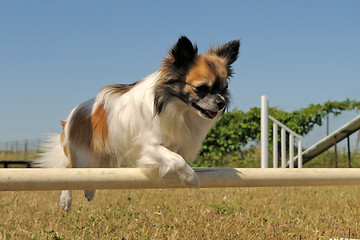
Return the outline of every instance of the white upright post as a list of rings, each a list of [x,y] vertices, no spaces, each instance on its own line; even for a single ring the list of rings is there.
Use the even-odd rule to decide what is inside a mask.
[[[302,168],[302,138],[299,138],[298,147],[298,159],[297,157],[298,161],[298,168]]]
[[[294,168],[294,136],[291,132],[289,135],[289,161],[290,163],[289,168]]]
[[[282,126],[281,131],[281,166],[282,168],[286,168],[286,132],[284,128]]]
[[[268,168],[268,103],[267,96],[263,95],[261,98],[261,168]]]
[[[278,168],[278,126],[274,121],[273,126],[273,168]]]

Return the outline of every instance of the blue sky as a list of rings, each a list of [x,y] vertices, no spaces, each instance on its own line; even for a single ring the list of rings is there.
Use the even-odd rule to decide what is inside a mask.
[[[114,83],[131,83],[157,71],[168,50],[181,35],[185,35],[198,45],[200,52],[206,51],[210,44],[218,45],[234,39],[241,39],[240,56],[234,67],[235,75],[231,82],[232,106],[245,111],[260,104],[260,95],[268,95],[271,106],[278,106],[288,111],[304,107],[312,103],[320,103],[330,100],[360,99],[360,13],[360,1],[318,1],[42,1],[0,1],[0,142],[21,139],[35,139],[61,130],[59,121],[66,118],[70,110],[83,101],[94,96],[102,86]],[[332,130],[350,120],[357,113],[349,113],[330,121]],[[324,130],[315,130],[311,142],[322,134]]]

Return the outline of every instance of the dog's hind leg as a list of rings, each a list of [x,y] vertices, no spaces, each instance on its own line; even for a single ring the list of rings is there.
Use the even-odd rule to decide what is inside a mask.
[[[60,197],[60,203],[59,203],[61,208],[67,212],[69,212],[71,210],[72,200],[72,191],[70,190],[63,190]]]
[[[93,200],[95,196],[96,190],[84,190],[84,194],[86,198],[88,201],[92,201]]]

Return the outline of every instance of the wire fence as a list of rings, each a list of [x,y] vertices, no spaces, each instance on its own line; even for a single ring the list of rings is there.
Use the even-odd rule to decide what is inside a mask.
[[[0,151],[4,151],[14,153],[18,152],[31,151],[39,151],[41,142],[41,139],[39,138],[40,139],[23,140],[19,140],[3,142],[0,142]]]

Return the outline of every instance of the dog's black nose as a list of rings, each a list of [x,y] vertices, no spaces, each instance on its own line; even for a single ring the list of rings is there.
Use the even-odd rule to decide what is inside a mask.
[[[215,99],[215,103],[219,109],[223,109],[224,108],[226,104],[226,100],[220,95],[217,95]]]
[[[224,108],[226,104],[224,101],[221,101],[217,103],[217,105],[219,108],[220,109]]]

